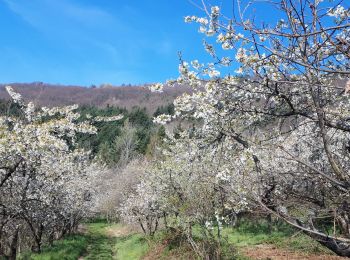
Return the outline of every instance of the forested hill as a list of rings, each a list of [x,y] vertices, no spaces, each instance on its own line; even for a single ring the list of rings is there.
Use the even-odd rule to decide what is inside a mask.
[[[166,105],[173,102],[174,98],[189,89],[185,87],[173,88],[168,88],[162,93],[156,93],[152,92],[145,86],[112,86],[108,84],[102,85],[98,87],[94,86],[87,87],[77,86],[52,85],[39,82],[33,83],[24,83],[0,84],[0,99],[8,99],[10,98],[5,89],[5,85],[11,85],[16,91],[22,95],[25,101],[34,101],[37,106],[58,106],[74,104],[95,106],[100,107],[114,106],[129,109],[135,106],[147,108],[148,113],[153,114],[159,106]]]

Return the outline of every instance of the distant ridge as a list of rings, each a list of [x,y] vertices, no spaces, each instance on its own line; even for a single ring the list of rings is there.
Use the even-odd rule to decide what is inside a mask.
[[[156,93],[152,92],[145,86],[112,86],[108,84],[105,84],[100,87],[87,87],[68,85],[56,85],[39,82],[35,82],[31,83],[18,83],[0,84],[0,99],[10,99],[5,89],[5,85],[10,85],[23,96],[26,101],[32,101],[39,106],[47,106],[49,107],[75,104],[84,105],[91,105],[100,107],[113,106],[124,107],[128,109],[132,108],[134,106],[145,107],[148,112],[152,113],[156,110],[158,106],[165,105],[172,103],[175,98],[185,92],[189,92],[190,88],[184,86],[172,88],[166,87],[164,93]]]

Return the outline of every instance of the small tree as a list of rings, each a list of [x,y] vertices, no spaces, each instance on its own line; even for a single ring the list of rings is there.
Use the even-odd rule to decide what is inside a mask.
[[[119,166],[123,167],[124,166],[128,163],[136,156],[137,152],[136,153],[137,143],[137,137],[136,135],[137,129],[135,128],[130,124],[128,119],[127,118],[124,122],[124,126],[121,130],[121,134],[114,140],[113,146],[114,152],[116,156],[115,160]]]

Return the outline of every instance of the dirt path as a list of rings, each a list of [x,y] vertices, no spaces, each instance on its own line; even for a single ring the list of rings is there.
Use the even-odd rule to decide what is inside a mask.
[[[273,260],[344,260],[349,258],[329,255],[306,254],[298,252],[292,252],[284,249],[278,248],[272,245],[263,244],[263,245],[254,246],[247,248],[241,250],[242,254],[256,260],[268,260],[266,259]]]
[[[125,226],[114,225],[114,226],[107,227],[105,231],[107,236],[112,237],[110,238],[115,238],[127,236],[135,232],[135,231],[130,228],[131,227]]]

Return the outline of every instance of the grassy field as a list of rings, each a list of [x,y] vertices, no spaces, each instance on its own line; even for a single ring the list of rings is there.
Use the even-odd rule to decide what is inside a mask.
[[[195,259],[189,247],[182,244],[181,246],[169,243],[169,236],[164,232],[160,232],[152,239],[141,234],[128,231],[125,227],[120,224],[109,224],[104,221],[97,221],[97,222],[85,224],[86,232],[83,234],[66,237],[64,240],[56,241],[53,246],[44,248],[42,254],[23,254],[20,259],[48,260],[79,259],[93,260],[94,259],[116,259],[120,260],[153,259]],[[254,223],[256,222],[242,222],[238,227],[232,228],[223,228],[222,233],[223,237],[232,252],[232,259],[252,259],[243,255],[249,250],[254,250],[254,246],[269,244],[279,249],[306,255],[313,254],[331,254],[327,250],[301,233],[296,231],[285,225],[276,224],[270,230],[266,222]],[[231,248],[235,249],[233,252]]]

